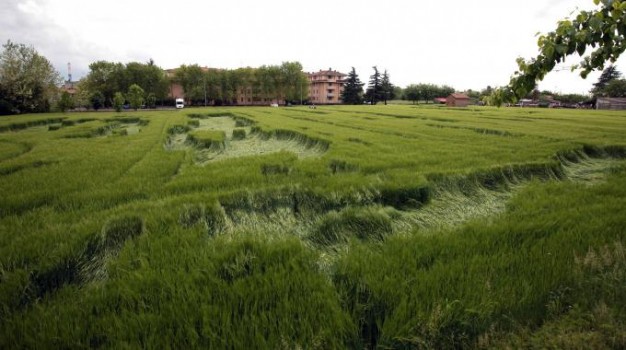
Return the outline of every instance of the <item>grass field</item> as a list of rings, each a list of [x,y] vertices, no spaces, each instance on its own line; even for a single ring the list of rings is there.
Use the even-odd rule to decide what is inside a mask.
[[[303,108],[215,108],[152,112],[27,115],[0,117],[0,348],[164,348],[168,347],[249,348],[622,348],[626,347],[626,113],[576,110],[468,108],[459,110],[432,106],[392,105]]]

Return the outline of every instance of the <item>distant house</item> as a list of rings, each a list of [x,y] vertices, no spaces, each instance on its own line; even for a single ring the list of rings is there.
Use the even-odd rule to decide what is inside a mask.
[[[434,102],[440,104],[447,104],[447,98],[443,97],[439,97],[434,99]]]
[[[626,98],[618,98],[602,97],[598,97],[596,103],[596,109],[611,110],[626,110]]]
[[[446,105],[449,107],[466,107],[470,104],[470,99],[467,95],[458,93],[454,93],[447,97],[446,101]]]

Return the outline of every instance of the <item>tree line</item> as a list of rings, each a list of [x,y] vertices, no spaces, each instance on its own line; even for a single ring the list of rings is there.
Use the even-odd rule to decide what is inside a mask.
[[[361,82],[353,66],[345,81],[344,89],[341,94],[341,99],[344,104],[350,104],[357,105],[366,102],[373,105],[383,101],[386,106],[388,100],[392,100],[400,96],[396,96],[397,88],[391,83],[389,74],[386,69],[382,75],[376,66],[373,66],[374,73],[370,77],[368,86],[365,92],[363,90],[364,83]]]
[[[97,61],[89,64],[89,74],[78,83],[76,101],[77,105],[97,109],[104,107],[108,108],[113,107],[119,109],[122,105],[127,103],[136,109],[145,102],[148,107],[155,107],[158,101],[162,103],[167,97],[170,83],[164,71],[151,60],[145,63],[131,62],[125,64],[105,61]]]
[[[173,81],[181,85],[187,100],[193,104],[200,105],[223,105],[246,104],[276,100],[296,104],[308,99],[308,76],[303,71],[302,65],[298,62],[284,62],[280,65],[264,65],[258,68],[247,67],[230,70],[224,69],[202,68],[196,64],[190,65],[183,65],[175,71]]]

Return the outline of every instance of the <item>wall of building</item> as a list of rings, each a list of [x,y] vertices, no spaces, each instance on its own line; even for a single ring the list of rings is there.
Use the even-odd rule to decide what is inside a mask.
[[[608,98],[598,97],[596,103],[596,109],[615,110],[626,110],[626,98]]]
[[[320,70],[319,72],[308,74],[309,80],[309,102],[315,104],[336,104],[341,103],[341,98],[340,100],[341,93],[345,84],[343,80],[347,76],[344,74],[330,69],[325,71]]]

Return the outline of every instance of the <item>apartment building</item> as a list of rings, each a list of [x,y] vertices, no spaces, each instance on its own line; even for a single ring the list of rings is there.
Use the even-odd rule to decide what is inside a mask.
[[[318,72],[312,73],[308,73],[309,83],[309,102],[313,104],[336,104],[341,103],[340,97],[345,84],[344,78],[348,75],[335,71],[330,68],[327,70],[321,70]]]

